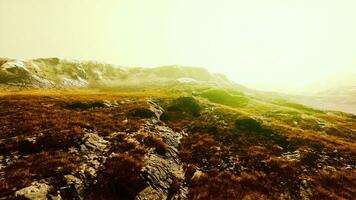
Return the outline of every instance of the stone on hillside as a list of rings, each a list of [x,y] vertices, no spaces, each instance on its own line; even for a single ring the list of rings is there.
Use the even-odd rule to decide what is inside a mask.
[[[48,185],[44,183],[40,183],[35,181],[35,182],[32,183],[31,186],[26,187],[19,190],[15,192],[15,196],[19,198],[20,197],[26,198],[32,200],[47,200],[47,195],[51,189],[51,186]]]
[[[158,120],[160,120],[160,116],[163,114],[164,110],[164,109],[155,102],[153,100],[149,100],[147,101],[150,106],[150,110],[155,113],[156,116]]]
[[[64,179],[66,183],[66,187],[63,187],[60,193],[63,199],[84,199],[84,185],[83,181],[76,177],[72,175],[66,175],[65,174]]]
[[[90,147],[88,148],[95,150],[104,151],[107,146],[108,141],[104,140],[103,138],[98,135],[94,133],[86,133],[84,136],[83,140],[86,147]]]

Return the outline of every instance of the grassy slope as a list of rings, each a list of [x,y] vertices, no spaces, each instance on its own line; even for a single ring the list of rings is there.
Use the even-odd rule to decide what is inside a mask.
[[[340,113],[319,111],[285,101],[260,99],[232,91],[222,91],[205,87],[178,87],[131,92],[99,90],[55,91],[34,91],[4,92],[0,94],[0,152],[5,155],[19,151],[19,142],[29,137],[40,136],[38,149],[33,152],[19,152],[21,158],[5,168],[5,179],[0,179],[0,196],[10,194],[17,189],[27,186],[34,180],[51,177],[60,177],[74,170],[79,158],[69,153],[68,149],[83,135],[83,128],[96,130],[102,137],[118,130],[129,133],[138,129],[143,123],[137,119],[122,123],[131,109],[144,106],[146,98],[156,98],[167,111],[165,121],[167,125],[177,131],[186,130],[188,134],[182,141],[180,152],[186,174],[186,183],[189,188],[189,197],[197,199],[256,199],[299,198],[303,195],[310,195],[316,199],[335,199],[340,198],[351,199],[355,192],[356,177],[355,173],[356,153],[355,139],[356,123],[356,116]],[[115,107],[96,109],[71,110],[64,107],[73,102],[93,102],[103,100],[124,100],[128,102]],[[189,109],[172,109],[178,105],[174,100],[180,96],[191,96],[195,96],[201,109],[199,115],[192,114]],[[249,119],[252,125],[242,127],[243,119]],[[197,174],[197,169],[203,173]],[[236,100],[242,100],[235,104]]]

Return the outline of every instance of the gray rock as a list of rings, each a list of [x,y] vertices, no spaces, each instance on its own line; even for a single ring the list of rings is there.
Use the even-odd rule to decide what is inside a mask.
[[[283,153],[281,157],[279,157],[287,160],[290,161],[299,161],[301,157],[300,151],[298,150],[297,150],[293,152],[289,152]]]
[[[152,100],[149,100],[147,101],[150,106],[150,110],[155,113],[156,116],[158,120],[160,120],[160,116],[163,114],[164,110],[164,109]]]
[[[140,200],[147,199],[166,199],[169,197],[172,199],[187,199],[187,188],[180,185],[179,191],[174,194],[170,194],[170,188],[174,180],[183,182],[185,176],[183,169],[182,164],[178,156],[177,149],[180,143],[181,138],[183,133],[175,132],[171,129],[165,126],[161,126],[149,123],[141,130],[153,135],[158,135],[163,138],[164,142],[169,145],[169,153],[164,156],[162,156],[154,152],[150,152],[147,156],[146,166],[142,170],[142,174],[145,179],[149,185],[147,188],[140,192],[136,199]]]
[[[108,142],[101,137],[95,133],[91,133],[89,132],[84,135],[83,140],[86,147],[93,150],[104,151],[107,146]]]
[[[76,177],[72,175],[65,175],[64,178],[66,181],[67,185],[72,186],[74,187],[76,192],[78,195],[79,199],[84,199],[84,185],[83,181]]]
[[[23,197],[32,200],[45,200],[49,199],[47,197],[48,192],[53,188],[45,183],[40,183],[35,181],[35,182],[32,183],[31,186],[26,187],[19,190],[15,192],[15,196],[18,197]]]

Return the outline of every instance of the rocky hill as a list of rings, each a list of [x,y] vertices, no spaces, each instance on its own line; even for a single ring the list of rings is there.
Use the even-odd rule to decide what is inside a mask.
[[[203,83],[221,85],[231,85],[232,83],[223,75],[209,73],[206,69],[194,67],[166,66],[153,68],[125,67],[89,61],[85,61],[63,60],[56,58],[35,59],[27,61],[1,58],[0,61],[0,84],[28,88],[57,88],[80,87],[90,87],[88,88],[109,86],[112,87],[123,87],[129,85],[151,86],[156,85],[179,83]]]

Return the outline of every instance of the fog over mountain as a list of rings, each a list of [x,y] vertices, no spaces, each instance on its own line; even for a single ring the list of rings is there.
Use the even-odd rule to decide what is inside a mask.
[[[293,98],[297,102],[321,109],[329,109],[342,111],[347,112],[356,113],[356,73],[351,71],[348,73],[338,73],[330,75],[330,76],[322,81],[316,82],[308,87],[306,87],[303,91],[298,93],[300,95],[294,95]]]
[[[306,86],[321,81],[330,74],[356,70],[355,56],[356,48],[355,4],[354,0],[327,1],[323,0],[268,0],[252,0],[248,1],[238,0],[193,0],[152,0],[143,2],[142,0],[106,0],[99,3],[95,0],[78,1],[68,0],[55,1],[39,0],[0,0],[0,42],[0,56],[21,59],[28,59],[46,57],[58,57],[82,60],[91,60],[128,66],[150,67],[171,65],[204,67],[213,72],[224,73],[229,79],[255,89],[290,93],[303,92]]]

